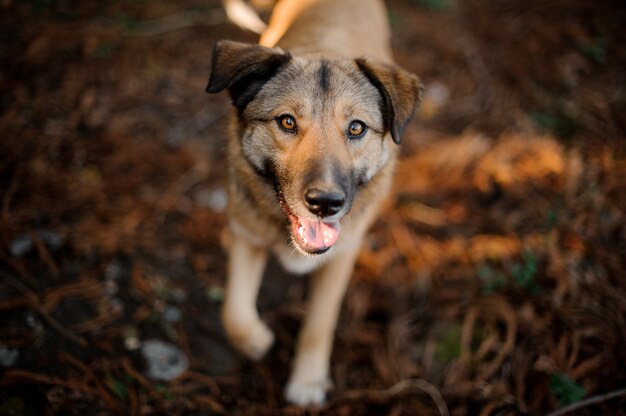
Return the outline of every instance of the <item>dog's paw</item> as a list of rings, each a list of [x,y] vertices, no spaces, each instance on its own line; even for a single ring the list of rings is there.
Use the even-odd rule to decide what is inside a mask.
[[[303,381],[303,382],[292,380],[288,383],[285,389],[285,398],[291,403],[301,406],[321,405],[325,402],[326,392],[332,387],[332,383],[329,379],[324,379],[319,381]]]
[[[258,360],[262,358],[272,346],[275,338],[274,334],[263,322],[259,321],[245,333],[231,339],[235,347],[241,352],[249,358],[253,360]]]

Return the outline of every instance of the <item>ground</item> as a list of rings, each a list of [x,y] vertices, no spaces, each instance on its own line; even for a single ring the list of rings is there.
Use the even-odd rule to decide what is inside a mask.
[[[0,6],[0,132],[0,415],[76,414],[407,415],[538,415],[563,409],[562,414],[626,414],[626,48],[626,8],[618,1],[388,0],[396,62],[420,76],[426,87],[424,103],[406,132],[392,195],[365,242],[340,317],[332,360],[334,387],[326,406],[305,410],[288,405],[282,398],[296,335],[303,316],[306,278],[291,276],[271,263],[258,300],[261,316],[277,332],[276,344],[265,359],[253,364],[230,349],[217,318],[225,279],[224,134],[230,104],[227,95],[205,95],[212,45],[223,38],[254,42],[256,37],[230,24],[216,0],[79,2],[70,0],[1,1]],[[157,339],[176,350],[155,375],[144,353]]]

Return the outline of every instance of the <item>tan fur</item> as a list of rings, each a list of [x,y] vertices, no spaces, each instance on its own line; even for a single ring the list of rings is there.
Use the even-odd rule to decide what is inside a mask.
[[[300,333],[291,376],[286,389],[286,398],[293,403],[305,405],[322,403],[330,386],[329,365],[335,328],[343,297],[365,232],[374,219],[390,186],[402,128],[411,116],[420,95],[419,78],[392,65],[385,11],[379,0],[282,0],[277,5],[267,31],[261,39],[261,46],[222,41],[216,46],[208,92],[228,89],[237,109],[228,143],[229,173],[229,223],[233,236],[230,251],[227,292],[222,311],[224,328],[235,347],[254,360],[262,357],[275,341],[272,332],[260,319],[255,304],[268,253],[273,253],[289,271],[300,273],[313,272],[307,315]],[[345,189],[348,200],[338,213],[324,218],[341,224],[340,240],[324,254],[308,255],[291,239],[285,206],[294,214],[303,218],[316,218],[305,206],[303,194],[311,184],[324,189]],[[363,121],[368,127],[366,135],[359,139],[347,138],[347,128],[353,120]],[[282,114],[292,115],[297,122],[297,133],[283,132],[277,121]]]

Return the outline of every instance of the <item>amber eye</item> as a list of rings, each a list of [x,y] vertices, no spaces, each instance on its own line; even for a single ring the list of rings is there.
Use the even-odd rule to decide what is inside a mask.
[[[295,133],[297,128],[296,119],[292,116],[287,114],[280,116],[277,120],[277,121],[280,127],[285,131],[291,133]]]
[[[364,136],[367,130],[367,126],[363,122],[358,120],[353,120],[355,121],[350,122],[348,129],[348,137],[351,139],[359,139]]]

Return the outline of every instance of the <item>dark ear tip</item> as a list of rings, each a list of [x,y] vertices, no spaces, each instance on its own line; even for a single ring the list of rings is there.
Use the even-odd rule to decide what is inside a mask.
[[[209,83],[205,89],[205,92],[208,93],[216,93],[220,91],[221,90],[216,89],[214,85],[209,81]]]
[[[206,94],[207,93],[216,93],[222,91],[224,88],[220,85],[216,85],[218,84],[215,79],[215,72],[214,68],[211,72],[208,83],[205,89]]]
[[[394,127],[392,127],[390,132],[394,143],[398,145],[400,145],[402,141],[402,133],[399,128],[398,129],[395,125]]]
[[[222,51],[225,46],[236,43],[228,40],[219,40],[214,44],[212,54],[211,67],[211,71],[208,83],[205,89],[205,93],[217,93],[223,90],[226,86],[221,83],[216,76],[217,62]]]

